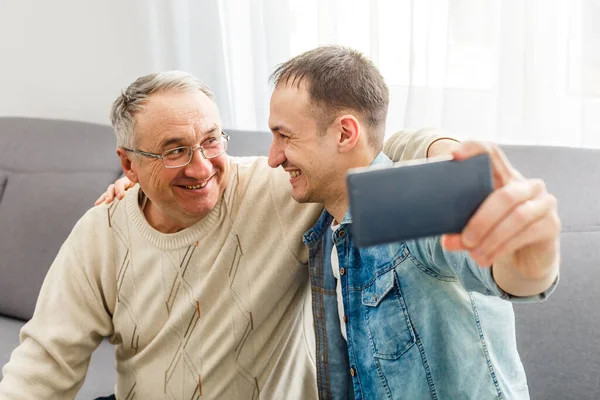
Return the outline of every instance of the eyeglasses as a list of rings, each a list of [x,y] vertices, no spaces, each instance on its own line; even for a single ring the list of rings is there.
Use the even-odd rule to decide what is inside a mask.
[[[209,138],[200,145],[196,147],[186,146],[177,147],[166,151],[161,154],[156,154],[138,150],[130,149],[123,147],[124,150],[156,159],[161,159],[165,168],[179,168],[188,165],[192,160],[194,153],[199,150],[205,159],[210,159],[215,158],[225,153],[227,149],[228,142],[230,138],[226,133],[222,132],[220,137]]]

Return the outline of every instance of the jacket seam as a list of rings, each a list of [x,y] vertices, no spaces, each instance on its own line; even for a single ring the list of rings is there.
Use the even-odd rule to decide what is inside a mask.
[[[378,358],[374,356],[374,359],[378,374],[383,383],[383,387],[386,393],[388,399],[392,399],[391,391],[390,391],[388,382],[386,378],[381,369],[380,362]]]
[[[444,275],[437,272],[430,268],[419,260],[416,256],[411,253],[407,246],[405,250],[407,253],[407,258],[410,258],[422,272],[434,278],[442,281],[451,282],[457,282],[458,280],[456,277],[448,275]]]
[[[320,354],[328,355],[328,345],[327,340],[320,340],[324,337],[326,338],[324,325],[325,321],[324,317],[325,313],[324,306],[323,291],[319,290],[313,290],[311,302],[314,311],[318,309],[319,313],[313,312],[314,326],[318,322],[318,332],[315,328],[315,337],[317,353],[315,356],[317,360],[320,360],[317,372],[318,383],[321,382],[318,386],[319,395],[326,399],[332,398],[328,369],[328,358],[321,359]],[[311,251],[315,264],[315,272],[311,277],[311,284],[313,289],[320,289],[317,281],[322,274],[322,257],[318,257],[318,253],[323,253],[323,241],[319,246]],[[315,282],[313,286],[313,278]]]
[[[438,397],[430,367],[428,362],[423,344],[421,340],[420,336],[416,330],[414,331],[415,337],[415,342],[419,350],[421,357],[422,364],[424,368],[432,400],[437,400]]]
[[[481,324],[476,303],[472,293],[469,293],[470,300],[479,336],[480,341],[482,346],[482,350],[484,354],[487,364],[489,372],[495,387],[499,400],[505,400],[505,397],[500,387],[495,371],[494,367],[488,352],[487,345]]]

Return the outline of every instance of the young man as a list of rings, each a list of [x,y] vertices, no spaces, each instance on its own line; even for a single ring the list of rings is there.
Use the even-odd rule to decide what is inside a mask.
[[[392,164],[382,152],[385,123],[388,104],[388,90],[380,74],[370,61],[356,51],[336,46],[326,46],[306,52],[281,65],[273,75],[275,87],[271,100],[269,125],[274,135],[268,161],[272,168],[282,167],[288,174],[293,198],[299,203],[322,203],[325,208],[318,221],[303,237],[309,249],[309,266],[316,337],[318,390],[320,397],[326,399],[364,398],[451,399],[528,398],[526,378],[516,347],[512,301],[541,301],[554,289],[558,278],[560,222],[557,215],[555,198],[546,192],[543,182],[524,178],[512,167],[497,146],[472,142],[466,143],[453,153],[458,161],[484,152],[491,156],[495,189],[477,211],[461,234],[361,248],[354,247],[344,174],[349,168]]]

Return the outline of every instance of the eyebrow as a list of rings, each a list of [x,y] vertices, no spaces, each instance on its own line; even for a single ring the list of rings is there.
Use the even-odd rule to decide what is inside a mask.
[[[270,130],[275,133],[280,133],[278,132],[282,131],[290,133],[292,132],[285,126],[283,125],[275,125],[277,126],[270,127]]]
[[[167,138],[160,143],[160,148],[163,149],[171,145],[176,144],[181,144],[185,143],[185,138],[177,136],[175,136]],[[205,137],[210,135],[212,134],[219,129],[217,125],[213,125],[210,129],[201,134],[202,141]]]

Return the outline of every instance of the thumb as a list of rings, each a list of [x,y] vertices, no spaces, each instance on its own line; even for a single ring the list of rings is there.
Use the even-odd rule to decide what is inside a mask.
[[[461,251],[468,249],[463,245],[462,241],[461,234],[444,234],[441,238],[441,244],[444,249],[450,251]]]

